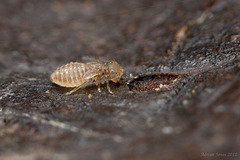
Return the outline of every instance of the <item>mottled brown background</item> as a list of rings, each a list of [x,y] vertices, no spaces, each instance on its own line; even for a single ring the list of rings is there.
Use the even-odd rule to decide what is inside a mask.
[[[27,160],[63,160],[67,159],[102,160],[143,160],[176,159],[180,160],[193,159],[240,159],[240,68],[239,64],[240,54],[240,0],[234,0],[126,0],[34,0],[3,0],[0,4],[0,150],[0,160],[18,159]],[[102,93],[98,93],[96,86],[79,91],[69,97],[63,94],[70,90],[50,83],[49,76],[57,67],[72,61],[84,61],[85,56],[92,57],[100,57],[114,59],[124,67],[125,71],[120,84],[110,84],[114,95],[108,94],[106,86],[102,86]],[[164,78],[160,73],[168,73],[172,73],[177,77],[175,83],[171,77]],[[168,88],[157,89],[162,80],[167,81]],[[130,73],[134,76],[141,76],[133,80]],[[182,38],[178,33],[183,33]]]

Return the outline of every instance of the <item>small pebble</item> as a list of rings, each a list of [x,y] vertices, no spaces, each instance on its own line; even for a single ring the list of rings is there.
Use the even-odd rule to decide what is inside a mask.
[[[88,94],[88,98],[91,99],[93,95],[92,94]]]
[[[48,90],[46,91],[44,92],[48,94],[50,93],[50,90]]]

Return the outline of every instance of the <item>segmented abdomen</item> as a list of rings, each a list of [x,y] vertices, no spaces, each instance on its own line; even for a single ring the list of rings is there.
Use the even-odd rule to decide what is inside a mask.
[[[83,77],[88,68],[88,67],[86,64],[82,63],[70,63],[65,65],[64,65],[60,67],[51,74],[50,79],[52,82],[57,84],[61,86],[68,87],[75,87],[79,86],[86,81],[84,79]]]

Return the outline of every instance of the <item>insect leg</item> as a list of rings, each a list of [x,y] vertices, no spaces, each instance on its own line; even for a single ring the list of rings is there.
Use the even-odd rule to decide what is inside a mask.
[[[101,93],[100,83],[95,84],[97,85],[99,93],[100,91]]]
[[[107,88],[109,92],[109,93],[113,94],[113,93],[110,88],[109,81],[105,82],[107,83]]]
[[[82,88],[82,86],[78,86],[80,87],[77,87],[66,93],[66,95],[69,95],[77,91],[78,89]]]
[[[84,88],[89,85],[89,83],[91,82],[87,81],[86,82],[79,86],[75,88],[69,92],[66,93],[66,95],[69,95],[73,93],[82,88]]]

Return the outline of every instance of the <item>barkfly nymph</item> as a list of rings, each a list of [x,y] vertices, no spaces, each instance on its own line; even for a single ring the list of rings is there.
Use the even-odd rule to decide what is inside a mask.
[[[95,84],[98,86],[98,91],[101,92],[100,85],[105,83],[107,84],[107,88],[110,93],[114,93],[110,90],[109,81],[112,81],[116,83],[119,82],[119,81],[122,76],[123,72],[123,68],[115,61],[110,61],[106,62],[94,62],[84,63],[72,62],[62,66],[57,69],[51,74],[50,79],[52,82],[58,85],[65,87],[70,87],[75,88],[69,92],[66,93],[66,96],[75,92],[79,89]]]

